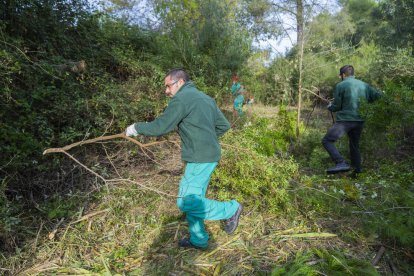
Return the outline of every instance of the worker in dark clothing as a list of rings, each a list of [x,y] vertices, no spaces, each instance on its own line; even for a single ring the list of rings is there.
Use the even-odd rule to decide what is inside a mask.
[[[141,122],[130,125],[126,130],[126,136],[136,136],[140,134],[148,136],[160,136],[177,129],[181,139],[181,155],[186,164],[185,171],[180,183],[177,205],[180,210],[185,213],[190,232],[190,238],[186,238],[179,241],[179,246],[201,249],[207,248],[209,236],[204,227],[204,220],[225,220],[224,231],[229,234],[233,233],[237,228],[242,208],[241,204],[234,200],[223,202],[208,199],[205,197],[210,178],[221,157],[221,149],[218,138],[226,132],[231,126],[220,110],[213,99],[197,89],[186,72],[181,69],[173,69],[165,76],[165,92],[171,99],[163,114],[151,122]]]
[[[346,65],[340,68],[339,76],[343,80],[336,85],[333,102],[328,105],[329,110],[336,113],[336,122],[328,131],[322,140],[323,145],[336,165],[326,171],[328,174],[349,171],[351,168],[338,151],[334,144],[338,139],[347,134],[349,138],[349,145],[351,161],[355,173],[359,173],[362,171],[361,164],[361,158],[359,148],[359,142],[364,123],[363,119],[359,116],[359,107],[361,101],[372,102],[380,97],[380,93],[365,82],[355,79],[354,74],[354,67],[351,65]]]

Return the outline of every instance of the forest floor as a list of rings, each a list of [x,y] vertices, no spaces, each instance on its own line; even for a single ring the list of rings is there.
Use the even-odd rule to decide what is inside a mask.
[[[180,157],[180,150],[174,143],[166,143],[161,146],[150,148],[145,156],[132,147],[120,154],[116,149],[108,153],[107,165],[114,168],[115,174],[134,180],[138,183],[99,184],[96,179],[87,185],[97,188],[87,193],[75,193],[60,200],[59,204],[73,210],[70,216],[53,220],[39,220],[37,226],[33,226],[33,238],[26,241],[26,245],[13,255],[2,261],[2,270],[8,275],[269,275],[277,269],[296,262],[309,270],[325,262],[330,268],[324,271],[318,270],[320,275],[333,275],[328,272],[336,269],[339,275],[364,275],[357,272],[365,269],[359,261],[372,262],[382,245],[377,236],[364,232],[358,210],[346,218],[319,208],[298,210],[295,215],[267,212],[246,206],[241,217],[240,224],[234,235],[226,235],[220,222],[206,221],[206,227],[211,237],[208,249],[204,251],[178,248],[177,242],[188,235],[187,223],[176,206],[176,196],[183,166]],[[297,183],[290,188],[291,194],[302,189],[317,194],[323,205],[323,199],[336,201],[339,209],[359,205],[349,199],[343,199],[324,188],[330,185],[339,188],[344,182],[364,184],[364,177],[354,180],[347,175],[329,176],[324,174],[325,167],[318,171],[305,167],[299,169],[301,174],[314,175],[311,179],[314,183]],[[385,255],[374,265],[378,274],[389,275],[395,273],[406,274],[398,267],[403,267],[412,260],[413,251],[388,244],[385,248]],[[250,114],[268,117],[277,116],[277,109],[257,105],[251,107]],[[315,111],[311,116],[313,121],[318,120],[329,126],[330,114]],[[139,185],[151,188],[161,193],[145,190]],[[208,192],[207,197],[215,198],[214,193]],[[178,140],[173,134],[169,139]],[[105,173],[96,166],[101,175]],[[297,270],[299,275],[308,275]],[[310,115],[309,109],[304,118]],[[122,146],[127,142],[118,142]],[[361,207],[360,212],[366,211]]]

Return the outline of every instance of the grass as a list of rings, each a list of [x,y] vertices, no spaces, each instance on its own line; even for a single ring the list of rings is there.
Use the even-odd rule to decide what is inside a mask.
[[[135,184],[125,183],[114,185],[104,185],[91,178],[85,178],[89,187],[101,187],[85,196],[84,191],[58,197],[39,205],[40,213],[37,209],[27,210],[27,216],[21,218],[21,227],[24,227],[27,238],[16,246],[13,252],[3,252],[0,256],[0,268],[7,275],[238,275],[370,275],[398,273],[408,275],[413,272],[413,252],[409,244],[403,244],[387,232],[389,226],[381,219],[391,219],[387,212],[410,214],[410,209],[397,209],[385,210],[390,203],[410,204],[409,198],[396,196],[391,184],[412,192],[412,186],[403,184],[414,179],[412,174],[405,172],[404,176],[392,174],[398,168],[410,168],[409,162],[373,164],[357,180],[346,176],[326,176],[321,168],[327,167],[326,157],[315,153],[324,149],[316,142],[319,138],[316,129],[329,124],[323,114],[313,114],[320,119],[314,121],[321,125],[309,125],[302,141],[302,148],[293,149],[295,160],[300,166],[300,176],[293,176],[287,189],[290,205],[286,211],[271,212],[246,200],[246,207],[235,235],[229,236],[223,231],[220,222],[205,222],[211,238],[207,251],[177,248],[178,240],[188,235],[187,224],[175,205],[175,198],[145,191]],[[149,155],[156,163],[125,143],[121,152],[118,147],[108,156],[114,156],[109,164],[105,155],[97,162],[109,170],[113,164],[121,176],[128,176],[157,190],[176,195],[182,167],[178,148],[166,145],[152,149]],[[381,245],[386,245],[386,254],[374,268],[370,263]],[[262,106],[255,108],[256,116],[260,116],[262,109],[268,115],[274,110]],[[211,198],[218,198],[212,187],[207,196]],[[410,235],[410,230],[404,230],[406,235]],[[307,151],[314,154],[304,156]]]

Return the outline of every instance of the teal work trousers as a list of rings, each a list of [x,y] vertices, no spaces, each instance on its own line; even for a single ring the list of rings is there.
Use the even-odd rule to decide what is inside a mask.
[[[243,107],[244,100],[244,96],[242,95],[238,95],[235,99],[233,105],[234,108],[237,112],[240,117],[243,113],[242,107]]]
[[[235,200],[223,202],[208,199],[205,197],[210,178],[218,162],[214,162],[212,163],[187,163],[186,166],[184,175],[180,182],[178,199],[177,200],[177,205],[180,210],[186,214],[186,218],[189,226],[190,238],[191,243],[200,247],[207,247],[209,237],[204,225],[204,220],[223,220],[228,219],[233,216],[239,207],[239,203]]]

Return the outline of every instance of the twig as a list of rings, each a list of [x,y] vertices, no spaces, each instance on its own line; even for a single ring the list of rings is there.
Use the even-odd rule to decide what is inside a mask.
[[[231,128],[233,128],[238,120],[242,117],[241,116],[237,116],[239,117],[232,123]]]
[[[396,267],[392,261],[388,254],[384,254],[386,255],[386,258],[392,272],[392,275],[396,275],[397,276],[399,275],[398,271]]]
[[[0,42],[3,42],[5,44],[15,48],[18,52],[24,56],[24,58],[28,60],[29,62],[38,67],[47,74],[51,76],[56,79],[62,80],[63,79],[52,74],[45,69],[43,67],[36,63],[31,60],[21,49],[14,45],[3,40]]]
[[[116,173],[119,177],[121,177],[117,169],[114,165],[107,151],[105,146],[102,144],[103,147],[109,161],[111,165],[114,169]]]
[[[108,130],[111,126],[113,123],[115,117],[114,113],[114,109],[111,105],[112,116],[111,120],[109,124],[105,129],[104,134],[103,132],[102,136],[106,134]]]
[[[290,234],[280,235],[281,238],[305,238],[303,239],[310,238],[326,238],[337,237],[337,235],[336,234],[321,232],[323,233],[314,232],[312,233],[306,233],[294,234]]]
[[[38,241],[40,234],[40,233],[42,229],[44,224],[42,220],[38,231],[36,237],[33,247],[33,252],[35,252],[37,248]]]
[[[311,116],[317,105],[317,103],[316,101],[312,109],[312,110],[309,114],[306,120],[305,129],[304,131],[305,133],[309,124],[309,119],[310,121]]]
[[[164,192],[159,191],[155,189],[151,188],[140,183],[129,179],[106,179],[102,176],[92,170],[85,165],[83,164],[71,155],[65,151],[61,151],[77,163],[91,173],[102,180],[105,183],[110,183],[129,182],[135,184],[147,190],[149,190],[157,193],[161,195],[165,195],[170,197],[174,197],[177,198],[177,196],[171,195]]]
[[[295,191],[301,189],[308,189],[316,191],[328,196],[329,196],[338,200],[339,201],[340,199],[339,198],[324,192],[314,188],[310,187],[302,186],[304,187],[301,187],[297,189],[291,190],[287,190],[290,191]]]
[[[179,222],[178,224],[175,235],[174,234],[174,239],[172,240],[176,241],[177,239],[180,227],[181,224]]]
[[[181,198],[180,197],[163,192],[149,187],[142,184],[136,181],[128,179],[114,179],[112,180],[107,180],[107,181],[112,183],[123,182],[127,182],[131,183],[136,184],[141,187],[147,190],[149,190],[157,193],[161,195],[165,195],[170,197],[179,198]]]
[[[221,249],[226,246],[232,243],[238,239],[240,238],[240,234],[237,235],[232,239],[219,247],[216,248],[216,249],[205,255],[202,257],[206,258],[214,254]]]
[[[325,102],[329,103],[330,102],[329,100],[322,97],[311,90],[304,88],[301,89],[305,91],[306,91],[312,94]]]
[[[12,162],[14,158],[17,158],[15,157],[19,155],[15,154],[9,161],[9,162],[1,167],[0,166],[0,170],[2,170],[6,167]]]
[[[103,177],[97,173],[90,169],[85,165],[83,164],[71,155],[65,151],[63,150],[61,151],[59,152],[61,152],[68,156],[70,158],[81,166],[88,171],[93,174],[97,177],[101,179],[102,181],[106,182],[107,180]]]
[[[381,246],[375,257],[372,261],[371,264],[374,266],[376,266],[382,257],[385,251],[385,247],[383,246]]]
[[[53,231],[48,234],[48,238],[51,240],[53,240],[55,236],[56,232],[57,234],[58,227],[61,226],[59,225],[63,223],[64,219],[65,218],[61,218],[61,220],[55,225]]]
[[[69,225],[70,225],[80,222],[84,220],[86,220],[94,216],[110,211],[110,209],[106,209],[102,210],[91,213],[88,214],[83,216],[79,219],[75,221],[69,223]]]

